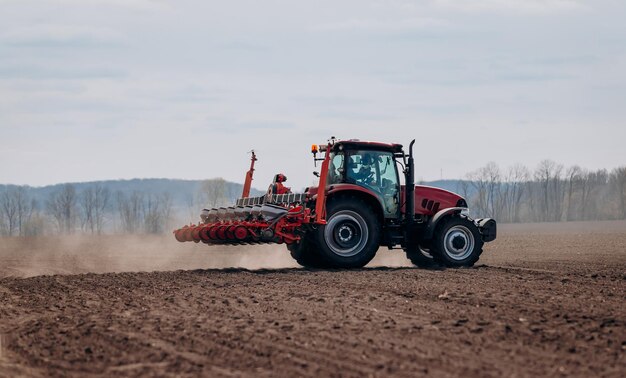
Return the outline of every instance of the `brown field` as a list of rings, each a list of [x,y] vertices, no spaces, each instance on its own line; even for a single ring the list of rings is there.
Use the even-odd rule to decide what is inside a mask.
[[[422,270],[410,267],[401,251],[381,251],[369,268],[351,271],[312,271],[299,269],[282,246],[212,248],[190,243],[179,244],[171,237],[138,236],[60,237],[32,239],[0,238],[0,377],[25,376],[367,376],[582,376],[624,377],[626,370],[626,222],[502,225],[497,241],[488,245],[475,269]]]

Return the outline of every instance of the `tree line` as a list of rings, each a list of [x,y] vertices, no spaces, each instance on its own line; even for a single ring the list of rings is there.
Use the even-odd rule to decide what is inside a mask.
[[[566,167],[551,160],[542,160],[533,171],[522,165],[517,165],[504,169],[492,162],[468,174],[465,180],[459,182],[459,193],[468,199],[470,208],[475,217],[492,217],[503,223],[528,222],[544,222],[596,220],[626,219],[626,165],[609,171],[605,169],[589,170],[576,166]]]
[[[194,221],[198,218],[199,208],[206,206],[218,207],[230,204],[235,195],[233,186],[219,178],[203,181],[197,191],[187,203],[187,209],[181,211],[175,205],[170,192],[157,194],[136,190],[126,194],[120,190],[114,192],[99,182],[79,190],[75,184],[65,184],[48,194],[44,200],[37,201],[30,193],[30,188],[26,186],[15,186],[5,187],[0,193],[0,236],[36,236],[40,235],[86,233],[91,234],[116,233],[147,233],[156,234],[168,232],[181,222]],[[180,217],[180,212],[189,214]]]
[[[197,221],[199,209],[231,205],[240,194],[240,187],[218,178],[201,182],[193,193],[189,193],[183,204],[176,204],[173,200],[173,194],[166,191],[158,194],[137,190],[127,193],[120,190],[112,191],[100,182],[77,189],[77,185],[67,184],[58,187],[41,200],[31,195],[32,188],[24,186],[8,186],[0,190],[0,236],[28,236],[81,233],[95,234],[110,233],[164,233],[183,223]],[[468,174],[464,180],[458,181],[457,192],[468,200],[473,217],[492,217],[503,223],[560,221],[626,219],[626,165],[612,170],[587,170],[577,166],[567,167],[550,160],[544,160],[533,170],[520,164],[504,169],[492,162]]]

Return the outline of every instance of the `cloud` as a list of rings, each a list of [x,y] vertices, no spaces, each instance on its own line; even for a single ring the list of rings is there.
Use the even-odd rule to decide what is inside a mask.
[[[259,121],[249,121],[238,123],[237,127],[241,129],[269,130],[282,130],[291,129],[295,128],[295,124],[290,122],[283,121],[277,120],[261,120]]]
[[[210,121],[212,130],[217,132],[230,134],[237,133],[247,133],[251,132],[264,133],[275,133],[281,131],[290,131],[296,129],[296,124],[291,122],[267,119],[261,119],[249,121],[233,122],[234,121],[221,118],[211,118]]]
[[[496,76],[497,80],[508,81],[535,82],[541,82],[563,80],[570,80],[579,78],[575,75],[559,73],[537,72],[510,72],[502,74]]]
[[[197,85],[175,85],[144,88],[145,84],[141,84],[140,88],[132,90],[129,94],[134,97],[162,103],[173,104],[205,104],[218,102],[224,100],[225,91],[218,88],[211,87],[209,88]]]
[[[0,43],[10,46],[25,47],[87,47],[91,46],[96,47],[108,46],[121,44],[122,36],[117,32],[111,29],[101,28],[90,26],[50,25],[36,25],[36,26],[16,28],[0,35]]]
[[[313,31],[325,32],[346,31],[362,31],[391,33],[396,32],[403,32],[419,30],[428,30],[448,28],[452,26],[447,20],[437,18],[421,17],[416,18],[411,18],[387,20],[375,19],[365,19],[361,18],[349,19],[337,22],[321,24],[313,27]]]
[[[231,41],[233,42],[223,43],[218,45],[217,47],[226,50],[244,51],[257,52],[265,52],[270,50],[269,47],[258,43],[254,43],[245,41]]]
[[[317,114],[317,116],[321,118],[336,119],[355,121],[389,121],[396,120],[399,118],[394,116],[386,114],[378,114],[370,113],[366,111],[358,111],[336,110],[326,110]]]
[[[363,98],[356,97],[338,96],[316,96],[309,95],[305,96],[294,96],[291,98],[294,103],[301,104],[316,106],[326,107],[331,106],[360,106],[367,105],[372,102],[368,100]]]
[[[35,79],[39,80],[48,79],[78,80],[89,79],[118,79],[126,77],[127,73],[122,70],[103,67],[82,68],[70,67],[62,68],[43,65],[9,65],[5,66],[0,66],[0,78],[11,79]]]
[[[432,0],[432,3],[437,7],[462,11],[471,12],[500,11],[509,11],[531,13],[542,13],[567,10],[582,9],[586,8],[585,1],[581,0],[466,0],[462,1],[452,0]]]
[[[35,1],[21,0],[0,0],[0,4],[20,4],[18,5],[33,3],[30,5],[38,5],[47,4],[51,5],[74,6],[92,7],[97,6],[118,7],[147,10],[152,9],[159,9],[164,7],[168,4],[163,0],[39,0]]]
[[[572,66],[577,66],[594,64],[599,62],[600,60],[597,56],[588,54],[583,55],[574,55],[554,56],[538,58],[527,59],[523,62],[533,65],[542,66],[553,66],[557,67]]]

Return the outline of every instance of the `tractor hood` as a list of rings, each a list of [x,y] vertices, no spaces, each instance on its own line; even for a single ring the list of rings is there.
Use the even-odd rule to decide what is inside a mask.
[[[467,203],[463,197],[455,193],[442,189],[434,187],[421,185],[415,185],[415,214],[433,215],[440,210],[453,207],[467,207]],[[405,202],[404,197],[405,189],[403,185],[401,193],[401,203]]]

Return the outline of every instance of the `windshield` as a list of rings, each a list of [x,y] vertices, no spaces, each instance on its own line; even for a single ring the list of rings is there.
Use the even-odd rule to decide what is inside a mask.
[[[397,210],[399,186],[399,181],[394,158],[391,152],[365,150],[357,150],[355,151],[337,152],[331,153],[327,184],[329,185],[346,182],[358,185],[372,190],[382,197],[387,213],[394,214]]]

